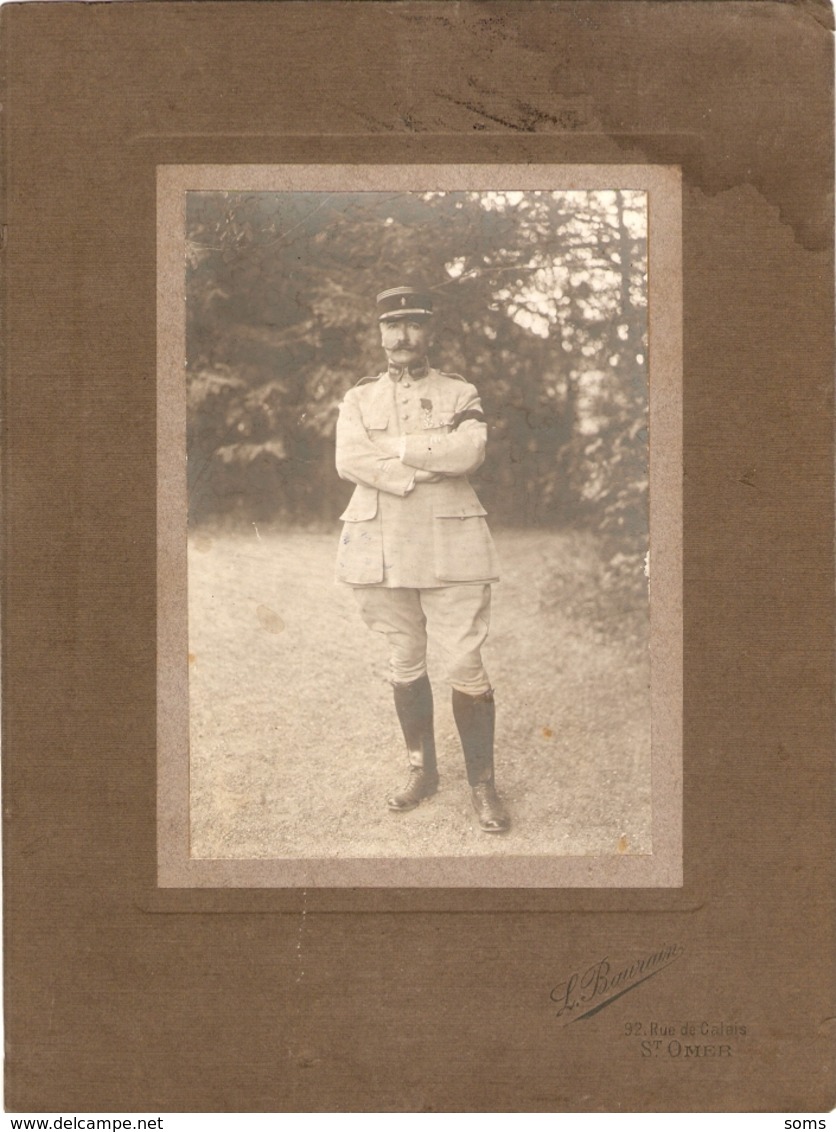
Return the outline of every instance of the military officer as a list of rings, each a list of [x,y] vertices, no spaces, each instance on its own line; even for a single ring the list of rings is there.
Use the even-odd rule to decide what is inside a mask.
[[[361,379],[345,396],[337,425],[336,463],[339,476],[357,485],[345,513],[337,565],[337,579],[353,587],[364,623],[387,638],[395,706],[406,744],[409,772],[405,787],[392,792],[386,801],[392,811],[410,811],[438,790],[438,775],[433,726],[433,697],[426,666],[427,628],[443,651],[473,805],[482,831],[501,833],[509,828],[509,817],[496,793],[494,781],[495,697],[480,654],[488,632],[492,583],[498,580],[497,558],[481,504],[466,476],[483,463],[487,430],[477,390],[462,377],[431,368],[427,356],[433,335],[433,295],[415,287],[400,286],[382,291],[376,298],[381,341],[389,363],[382,374]]]

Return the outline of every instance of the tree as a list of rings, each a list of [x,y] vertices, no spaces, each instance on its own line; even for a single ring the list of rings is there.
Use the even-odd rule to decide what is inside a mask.
[[[435,359],[441,368],[463,373],[479,387],[490,424],[489,456],[477,487],[495,522],[523,525],[587,524],[603,532],[610,571],[636,577],[647,542],[645,216],[643,193],[615,190],[606,192],[284,193],[189,193],[187,208],[187,271],[190,513],[193,523],[222,517],[300,522],[334,520],[345,502],[346,489],[333,472],[333,434],[338,404],[346,389],[364,375],[380,372],[382,359],[373,312],[374,293],[407,277],[421,277],[436,295],[441,317]]]

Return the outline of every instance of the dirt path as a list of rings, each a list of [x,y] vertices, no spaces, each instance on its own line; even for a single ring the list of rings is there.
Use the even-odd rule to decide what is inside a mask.
[[[300,531],[253,533],[249,536],[197,534],[190,543],[190,640],[192,856],[216,858],[526,855],[588,855],[650,852],[649,674],[647,664],[630,650],[602,639],[591,627],[541,606],[544,589],[555,573],[577,571],[579,540],[561,533],[501,532],[495,535],[503,566],[503,582],[495,588],[492,630],[485,656],[497,696],[497,782],[513,816],[513,830],[502,838],[481,833],[474,823],[459,744],[438,663],[431,657],[442,787],[438,795],[407,815],[392,815],[383,804],[387,791],[404,777],[405,757],[386,679],[384,645],[361,624],[350,589],[333,584],[336,535]]]

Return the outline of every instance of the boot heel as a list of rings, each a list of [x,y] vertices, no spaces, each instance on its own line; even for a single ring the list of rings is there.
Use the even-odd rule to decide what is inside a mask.
[[[510,820],[506,810],[496,794],[495,789],[492,783],[483,783],[473,787],[471,793],[473,806],[481,829],[485,832],[494,833],[504,833],[510,828]]]
[[[425,771],[423,767],[411,767],[406,785],[403,789],[390,795],[387,799],[387,804],[390,810],[397,812],[406,812],[417,807],[421,801],[437,793],[439,780],[438,775]]]

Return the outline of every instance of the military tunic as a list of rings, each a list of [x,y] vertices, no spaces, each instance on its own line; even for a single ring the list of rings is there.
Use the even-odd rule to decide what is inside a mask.
[[[392,683],[411,684],[426,672],[428,625],[444,656],[448,679],[453,687],[469,695],[481,695],[492,687],[480,654],[490,626],[491,582],[498,580],[497,558],[481,504],[466,476],[483,463],[487,430],[476,389],[461,377],[425,367],[407,372],[391,365],[388,372],[362,381],[345,395],[338,422],[336,463],[339,474],[357,485],[345,513],[337,563],[337,579],[352,585],[365,624],[388,639]],[[415,472],[420,469],[439,474],[437,482],[415,482]]]
[[[387,373],[365,379],[347,393],[338,420],[336,462],[339,475],[357,485],[342,519],[344,523],[337,564],[337,579],[355,586],[428,589],[459,583],[487,583],[498,579],[498,562],[483,508],[466,476],[484,462],[486,429],[477,390],[463,378],[428,367],[424,377],[405,372],[398,378]],[[439,482],[414,482],[417,469],[443,474]]]

